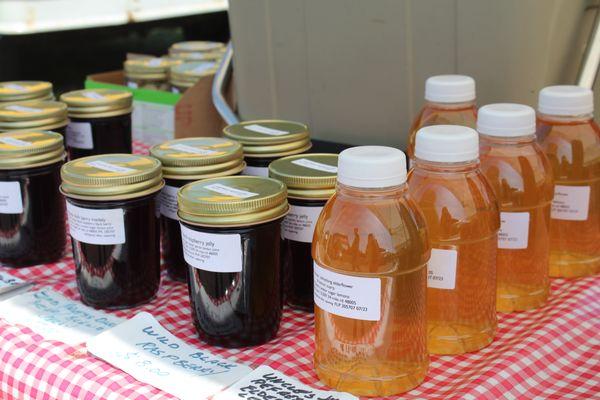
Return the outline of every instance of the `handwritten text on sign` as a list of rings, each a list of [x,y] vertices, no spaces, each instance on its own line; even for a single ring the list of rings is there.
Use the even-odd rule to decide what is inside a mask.
[[[205,398],[214,394],[251,372],[249,367],[229,361],[203,350],[200,350],[188,345],[174,336],[165,329],[148,313],[142,312],[131,319],[87,341],[88,351],[141,381],[147,383],[174,395],[183,400]]]

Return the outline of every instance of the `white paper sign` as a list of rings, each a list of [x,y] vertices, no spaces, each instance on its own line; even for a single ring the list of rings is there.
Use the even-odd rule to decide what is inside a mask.
[[[313,161],[305,158],[300,158],[302,159],[293,160],[292,163],[298,165],[311,169],[326,172],[333,173],[337,173],[337,167]]]
[[[124,213],[123,209],[91,209],[79,207],[67,202],[67,213],[70,233],[72,237],[81,242],[90,244],[105,245],[124,244],[125,240]]]
[[[272,128],[263,126],[258,124],[250,124],[252,125],[247,125],[246,124],[245,129],[255,132],[272,136],[280,136],[289,134],[289,132],[287,131]]]
[[[48,340],[55,340],[74,345],[84,342],[91,337],[115,326],[120,323],[121,319],[83,305],[81,302],[71,300],[51,290],[40,290],[19,295],[2,302],[0,306],[0,317],[4,318],[10,323],[23,325],[28,327]]]
[[[222,184],[212,184],[204,186],[205,188],[214,192],[228,196],[240,198],[247,198],[259,195],[257,193],[251,192],[235,188]]]
[[[249,166],[247,165],[242,172],[242,175],[249,176],[261,176],[268,177],[269,175],[269,171],[267,167],[261,167]]]
[[[196,268],[207,271],[225,273],[238,272],[242,272],[242,259],[241,234],[217,234],[195,231],[181,224],[182,243],[184,256],[186,262]]]
[[[177,214],[178,208],[177,195],[179,188],[171,186],[165,185],[161,191],[159,195],[160,210],[160,214],[166,217],[171,219],[178,220]]]
[[[358,320],[379,321],[381,313],[380,307],[381,287],[381,282],[379,278],[368,278],[336,273],[325,269],[314,263],[314,301],[320,308],[330,313],[341,316]]]
[[[68,147],[88,150],[93,149],[93,141],[91,124],[87,122],[71,122],[67,125],[66,132],[66,143]]]
[[[18,278],[6,273],[2,271],[0,271],[0,288],[5,287],[14,286],[18,284],[23,283],[24,281]]]
[[[555,185],[555,188],[551,211],[551,218],[561,220],[584,221],[588,218],[590,194],[591,191],[589,186],[571,186]]]
[[[456,281],[457,260],[458,260],[457,250],[447,249],[432,249],[430,259],[428,263],[428,271],[427,288],[445,289],[450,290],[455,289]]]
[[[267,366],[261,366],[251,373],[247,375],[224,391],[213,397],[213,400],[234,400],[239,399],[276,400],[353,400],[358,398],[348,393],[330,391],[326,391],[314,389]]]
[[[23,213],[23,203],[21,193],[20,182],[0,182],[0,214],[19,214]]]
[[[501,212],[500,214],[501,224],[498,236],[498,248],[503,249],[526,249],[528,246],[528,240],[530,216],[529,212]]]
[[[283,238],[295,241],[307,243],[311,243],[313,238],[316,223],[323,207],[310,207],[290,205],[290,210],[284,219],[282,225],[282,234]]]
[[[251,368],[228,360],[191,346],[178,339],[165,329],[149,313],[141,312],[131,319],[87,341],[88,351],[141,381],[174,395],[183,400],[206,399],[251,372]]]

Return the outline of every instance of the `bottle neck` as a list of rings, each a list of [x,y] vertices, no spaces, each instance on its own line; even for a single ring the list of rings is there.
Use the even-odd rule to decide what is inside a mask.
[[[418,158],[414,160],[413,167],[416,170],[421,170],[425,171],[429,173],[466,173],[474,171],[479,167],[479,159],[459,162],[435,162],[426,160],[418,159]]]
[[[426,100],[425,105],[428,107],[439,109],[452,110],[468,109],[469,108],[475,107],[475,100],[463,102],[449,103],[438,102]]]
[[[337,182],[336,189],[336,194],[341,197],[348,197],[362,199],[371,199],[375,198],[379,199],[396,198],[404,195],[407,191],[407,187],[406,182],[400,185],[382,188],[366,188],[350,186]]]
[[[515,137],[503,137],[486,135],[480,133],[479,136],[480,142],[480,146],[490,145],[507,146],[514,145],[527,144],[535,141],[536,137],[535,133],[528,135],[521,136]]]
[[[591,121],[593,118],[593,113],[584,114],[578,115],[552,115],[548,114],[538,113],[538,118],[543,119],[541,120],[559,123],[585,123]]]

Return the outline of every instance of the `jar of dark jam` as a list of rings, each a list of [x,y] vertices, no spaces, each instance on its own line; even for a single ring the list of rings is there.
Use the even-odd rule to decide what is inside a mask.
[[[0,104],[8,102],[19,102],[42,101],[54,100],[53,87],[52,83],[43,81],[6,81],[4,82],[0,82]]]
[[[173,60],[166,58],[137,58],[124,61],[124,66],[125,82],[128,87],[136,89],[139,88],[166,91],[170,89],[168,76],[171,67],[182,62],[181,60]]]
[[[131,115],[132,111],[132,94],[127,91],[108,89],[86,89],[65,93],[59,98],[67,104],[70,121],[66,130],[66,145],[69,159],[73,160],[82,157],[100,154],[119,153],[131,153],[132,149],[131,139],[132,135]]]
[[[75,264],[77,285],[83,302],[97,308],[119,309],[133,307],[151,301],[158,291],[160,280],[160,239],[159,216],[157,212],[157,197],[164,184],[162,177],[160,162],[152,157],[127,154],[109,154],[81,158],[65,164],[61,171],[62,182],[61,191],[66,197],[67,212]]]
[[[69,122],[67,115],[67,107],[64,103],[56,101],[27,101],[29,102],[0,103],[0,131],[28,130],[45,131],[51,131],[59,133],[64,136],[66,128]]]
[[[189,291],[194,322],[201,338],[209,344],[227,347],[239,347],[257,345],[267,342],[276,336],[280,323],[282,311],[282,286],[280,256],[280,233],[281,223],[288,210],[285,185],[279,181],[264,177],[235,176],[230,177],[207,179],[183,186],[178,193],[179,216],[181,224],[184,257],[189,269]]]
[[[245,167],[243,156],[242,146],[233,140],[221,138],[198,137],[172,140],[150,148],[150,155],[161,161],[162,165],[165,184],[159,196],[161,219],[161,229],[163,261],[171,278],[181,282],[187,282],[188,268],[183,256],[180,225],[177,214],[177,192],[181,186],[198,180],[239,174]]]
[[[205,61],[203,62],[188,62],[171,67],[170,76],[170,81],[171,91],[174,93],[182,93],[196,84],[200,80],[204,78],[212,77],[216,71],[218,65],[213,61]]]
[[[243,145],[245,159],[247,166],[243,173],[244,175],[259,176],[268,176],[268,167],[271,162],[282,157],[304,153],[312,147],[307,126],[301,123],[279,120],[256,120],[230,125],[223,129],[223,135],[228,138],[236,140]]]
[[[66,243],[65,224],[65,208],[64,201],[59,191],[60,181],[60,169],[66,156],[63,144],[63,138],[59,133],[39,131],[14,131],[0,134],[0,262],[12,267],[22,267],[56,261],[63,255]]]
[[[326,202],[335,192],[338,156],[334,154],[320,154],[316,153],[291,156],[279,159],[270,164],[269,171],[270,177],[281,181],[287,185],[290,210],[282,224],[282,264],[286,302],[292,307],[312,312],[314,308],[313,293],[313,262],[311,251],[314,229],[319,216]]]

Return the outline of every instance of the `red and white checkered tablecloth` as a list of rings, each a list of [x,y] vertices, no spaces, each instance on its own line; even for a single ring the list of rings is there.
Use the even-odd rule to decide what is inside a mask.
[[[501,399],[579,399],[600,398],[600,276],[576,280],[553,279],[551,298],[546,306],[536,311],[499,315],[499,325],[496,340],[488,347],[476,353],[457,356],[432,356],[428,376],[421,386],[397,398],[402,399]],[[49,341],[25,327],[11,325],[0,319],[0,400],[58,399],[63,400],[90,400],[94,399],[125,400],[175,399],[171,395],[135,379],[105,362],[88,355],[84,345],[74,347],[55,341]],[[322,388],[312,368],[313,340],[312,314],[286,309],[277,339],[265,345],[240,350],[222,349],[207,346],[198,339],[192,323],[186,286],[164,277],[157,298],[150,304],[130,310],[113,312],[118,316],[128,319],[140,311],[151,312],[165,328],[189,344],[255,367],[265,364],[307,384]],[[35,280],[39,287],[48,287],[76,300],[79,296],[75,282],[73,259],[69,255],[62,262],[21,269],[11,269],[0,266],[0,270],[26,280]],[[136,150],[142,152],[146,149],[137,143]]]

